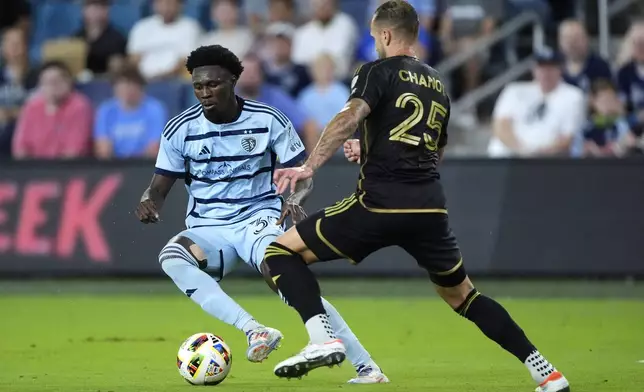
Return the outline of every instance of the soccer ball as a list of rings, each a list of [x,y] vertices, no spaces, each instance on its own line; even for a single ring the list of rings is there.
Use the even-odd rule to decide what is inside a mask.
[[[227,344],[219,337],[210,333],[200,333],[190,336],[180,347],[177,356],[177,365],[179,372],[188,383],[195,385],[216,385],[222,382],[226,378],[230,371],[232,363],[231,351]]]

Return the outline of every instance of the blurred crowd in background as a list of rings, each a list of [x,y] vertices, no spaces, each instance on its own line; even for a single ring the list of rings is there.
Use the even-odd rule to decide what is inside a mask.
[[[161,131],[168,120],[196,102],[184,65],[186,56],[198,46],[216,44],[227,47],[243,60],[245,70],[237,85],[238,95],[276,106],[291,119],[309,150],[314,146],[326,123],[342,108],[349,94],[348,82],[357,66],[377,58],[368,20],[382,0],[4,0],[0,16],[1,46],[0,71],[0,157],[19,159],[67,159],[93,157],[105,159],[153,158],[156,154]],[[453,126],[471,132],[486,128],[491,129],[487,154],[492,157],[528,157],[551,156],[599,157],[641,154],[644,125],[644,21],[632,20],[615,59],[602,58],[593,49],[585,24],[575,20],[574,0],[408,0],[418,11],[422,27],[416,49],[420,59],[434,65],[477,44],[477,40],[490,35],[510,17],[527,11],[538,14],[551,41],[537,52],[530,80],[510,83],[501,91],[488,114],[483,110],[454,111],[451,117]],[[471,58],[452,76],[453,99],[473,91],[488,77],[498,54],[493,51]],[[503,62],[494,72],[503,72]]]

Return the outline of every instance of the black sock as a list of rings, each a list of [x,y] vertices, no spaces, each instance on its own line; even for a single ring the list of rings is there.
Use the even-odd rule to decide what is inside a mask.
[[[289,305],[296,309],[305,323],[311,318],[320,314],[326,314],[321,299],[321,294],[319,285],[315,277],[301,256],[286,247],[273,241],[267,248],[265,252],[264,261],[269,268],[270,274],[279,290],[282,295]]]
[[[490,339],[494,341],[507,351],[511,353],[523,363],[536,348],[528,339],[524,332],[513,320],[507,311],[497,302],[492,299],[481,294],[474,288],[468,295],[466,299],[455,311],[460,315],[475,323],[482,332]]]

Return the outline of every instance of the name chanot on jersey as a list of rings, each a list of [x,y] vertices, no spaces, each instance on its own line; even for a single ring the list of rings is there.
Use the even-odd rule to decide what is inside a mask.
[[[398,73],[399,78],[403,81],[415,84],[432,89],[433,89],[442,94],[446,94],[446,92],[443,83],[437,78],[433,77],[429,74],[425,75],[414,72],[407,70],[400,70]]]

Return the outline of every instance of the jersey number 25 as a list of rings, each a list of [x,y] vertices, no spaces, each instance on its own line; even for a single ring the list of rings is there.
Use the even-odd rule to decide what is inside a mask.
[[[423,120],[425,109],[424,105],[418,96],[412,93],[404,93],[397,98],[395,105],[398,108],[405,108],[409,104],[413,105],[414,109],[413,113],[397,126],[390,131],[390,140],[409,144],[417,147],[422,141],[427,149],[431,151],[436,151],[438,147],[437,145],[442,131],[443,121],[447,114],[447,109],[441,104],[433,100],[429,109],[429,113],[426,124],[428,128],[435,131],[435,137],[423,131],[423,139],[415,135],[407,134],[410,130]]]

